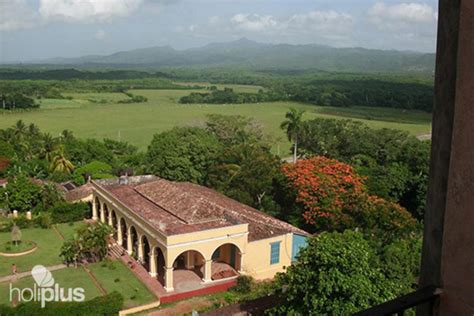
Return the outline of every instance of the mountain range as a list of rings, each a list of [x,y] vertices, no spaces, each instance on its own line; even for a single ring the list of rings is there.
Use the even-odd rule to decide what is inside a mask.
[[[262,69],[317,69],[327,71],[356,72],[434,72],[435,54],[409,51],[383,50],[360,48],[337,48],[328,46],[313,44],[300,45],[260,43],[243,38],[239,40],[225,43],[214,43],[201,47],[182,50],[177,50],[169,46],[152,47],[119,52],[109,55],[92,55],[75,58],[55,58],[41,61],[42,64],[85,66],[120,67],[135,68],[151,67],[155,68],[183,66],[241,66]]]

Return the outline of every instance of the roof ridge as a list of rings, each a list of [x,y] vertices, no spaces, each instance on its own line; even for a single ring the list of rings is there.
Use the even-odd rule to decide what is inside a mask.
[[[182,218],[177,215],[162,205],[153,200],[138,190],[137,191],[137,187],[147,184],[148,183],[144,183],[133,187],[132,189],[138,194],[151,203],[157,206],[162,209],[166,212],[175,217],[186,224],[190,224],[189,222]]]

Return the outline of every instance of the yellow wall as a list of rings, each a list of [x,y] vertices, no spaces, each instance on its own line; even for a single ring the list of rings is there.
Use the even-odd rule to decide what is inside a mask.
[[[288,234],[251,242],[247,244],[247,250],[244,257],[244,271],[248,274],[259,280],[264,279],[273,278],[277,272],[283,272],[285,267],[291,266],[292,248],[292,233]],[[280,259],[278,264],[270,264],[271,245],[269,244],[280,241]]]
[[[133,225],[137,231],[139,240],[143,235],[147,236],[151,248],[160,247],[163,253],[167,267],[171,267],[178,256],[187,251],[195,251],[201,254],[192,261],[196,264],[203,264],[203,260],[211,260],[212,255],[216,249],[225,244],[232,244],[238,247],[236,265],[237,269],[259,280],[271,278],[278,272],[283,272],[285,267],[291,265],[293,233],[291,233],[257,241],[248,242],[248,224],[243,224],[201,231],[197,232],[166,236],[152,227],[143,219],[134,213],[94,183],[94,196],[99,198],[101,206],[107,205],[108,210],[114,210],[119,223],[121,217],[125,219],[127,226]],[[270,264],[271,243],[280,241],[280,261],[275,264]],[[221,252],[221,260],[227,261],[230,254],[230,247],[222,247]],[[243,266],[240,270],[240,254],[242,254]]]

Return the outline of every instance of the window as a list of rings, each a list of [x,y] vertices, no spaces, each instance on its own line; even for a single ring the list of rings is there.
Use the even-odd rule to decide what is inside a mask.
[[[282,242],[275,242],[270,244],[271,248],[270,259],[270,264],[275,264],[279,263],[280,259],[280,243]]]

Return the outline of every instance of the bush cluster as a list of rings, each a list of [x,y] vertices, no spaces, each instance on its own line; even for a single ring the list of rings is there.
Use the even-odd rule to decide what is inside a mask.
[[[39,303],[25,303],[21,304],[16,307],[11,307],[7,305],[0,305],[0,315],[9,316],[24,316],[35,315],[42,316],[59,315],[80,316],[84,315],[93,316],[108,316],[117,315],[121,309],[123,304],[123,298],[121,294],[117,292],[113,292],[107,295],[98,297],[88,301],[82,302],[49,302],[43,309]]]

